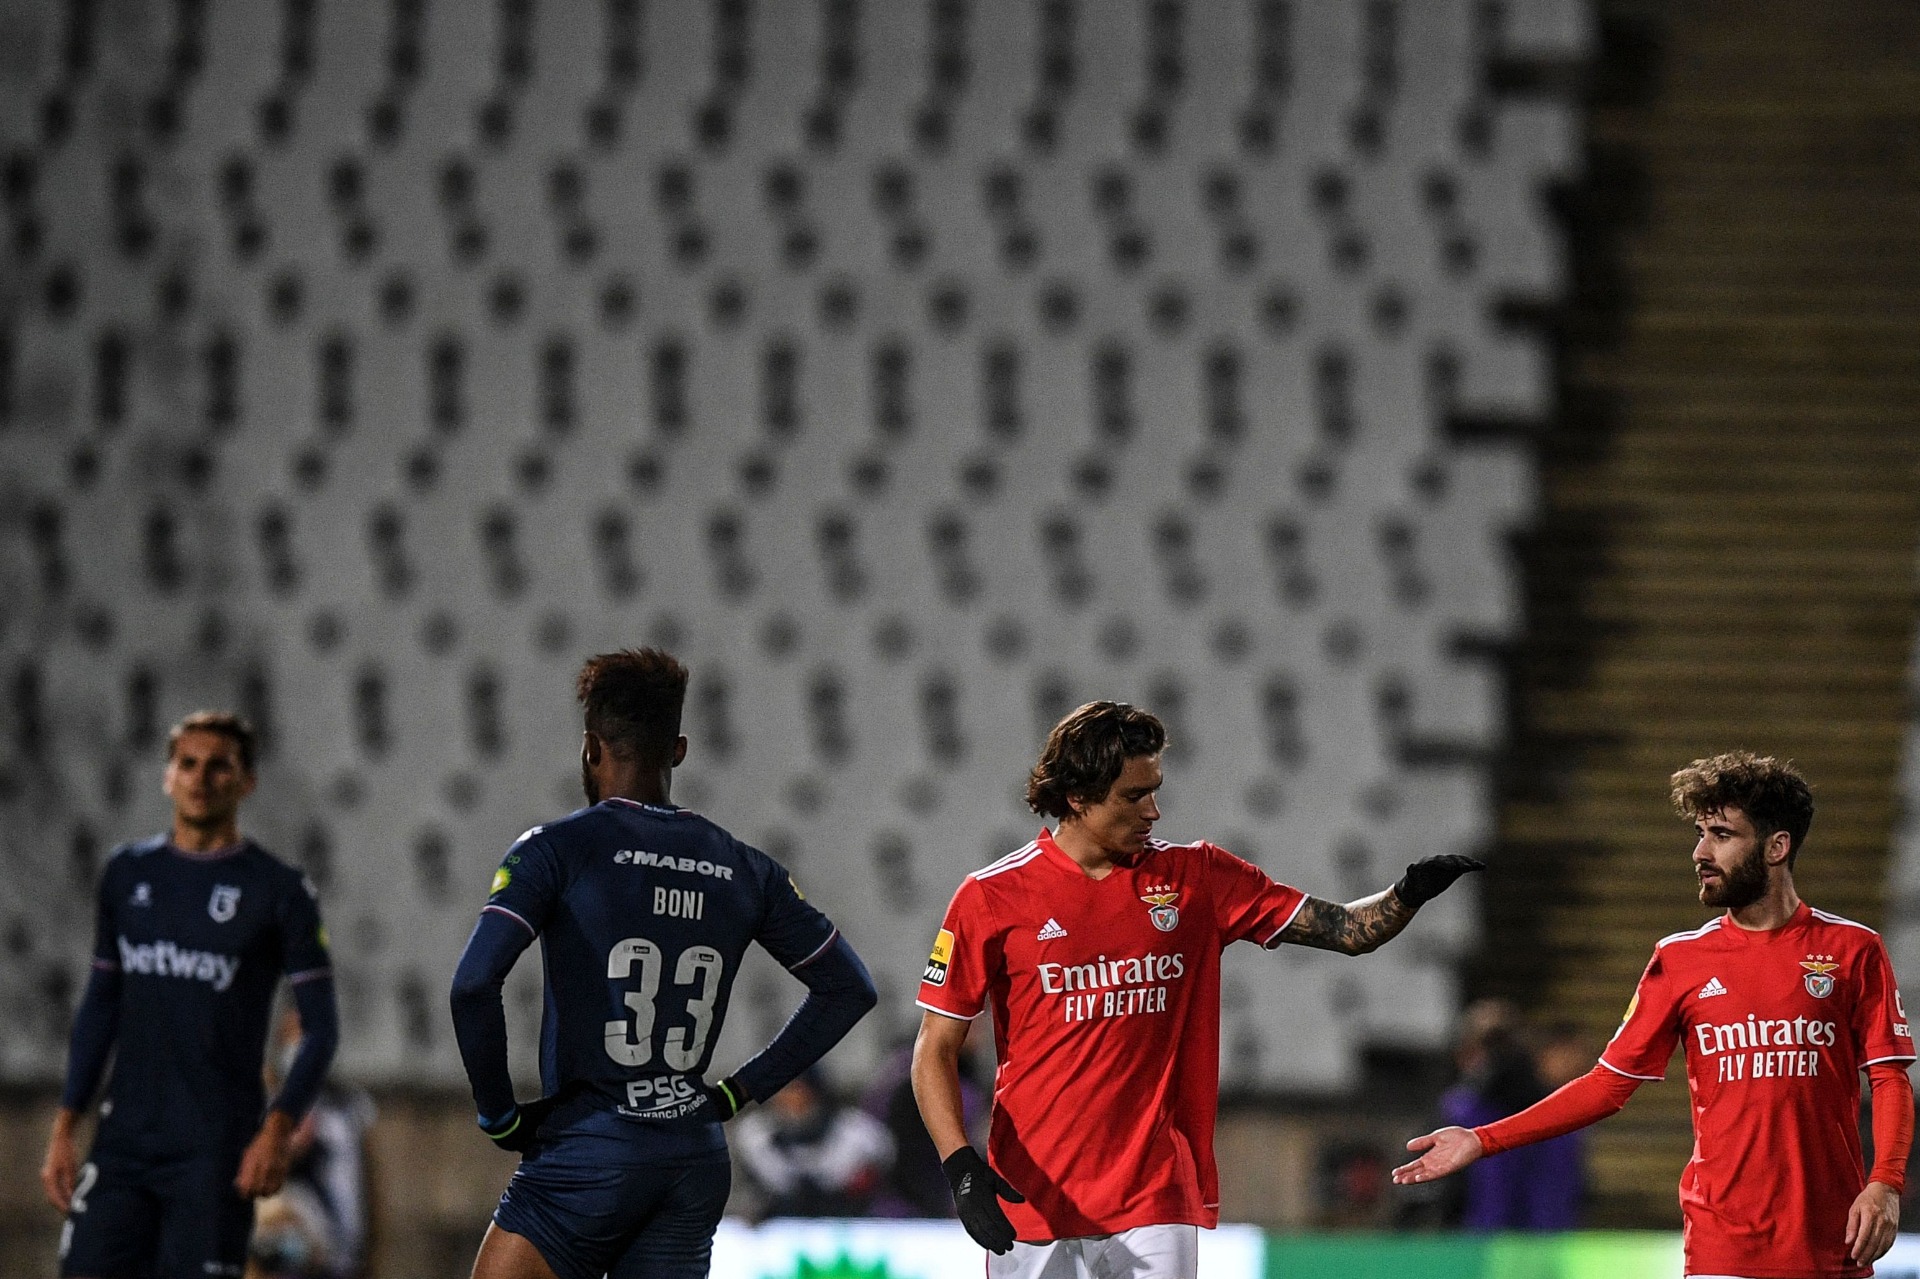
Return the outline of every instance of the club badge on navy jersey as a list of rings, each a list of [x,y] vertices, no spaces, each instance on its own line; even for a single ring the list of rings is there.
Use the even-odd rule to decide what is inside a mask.
[[[1154,886],[1157,890],[1142,895],[1140,899],[1149,905],[1149,918],[1153,925],[1162,932],[1172,932],[1179,925],[1179,913],[1175,903],[1179,895],[1178,891],[1172,891],[1165,886]]]
[[[241,893],[240,887],[228,885],[215,885],[208,903],[208,913],[215,922],[224,923],[234,918]]]
[[[150,883],[144,881],[136,884],[129,900],[129,905],[136,907],[150,907],[152,903],[152,892]]]
[[[1831,975],[1840,965],[1830,956],[1811,955],[1799,964],[1806,972],[1804,983],[1809,994],[1818,999],[1825,999],[1831,994],[1835,986],[1835,978]]]

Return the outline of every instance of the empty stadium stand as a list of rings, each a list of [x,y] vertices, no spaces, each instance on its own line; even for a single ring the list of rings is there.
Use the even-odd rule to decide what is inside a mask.
[[[269,748],[250,826],[322,884],[343,982],[344,1068],[369,1081],[457,1081],[443,988],[495,860],[520,829],[578,803],[573,669],[590,650],[662,642],[692,663],[691,754],[675,793],[784,859],[871,961],[885,1000],[842,1061],[856,1071],[917,1021],[910,994],[945,899],[964,873],[1032,837],[1023,774],[1053,718],[1093,696],[1142,701],[1173,724],[1163,834],[1217,840],[1320,896],[1372,892],[1415,855],[1482,847],[1493,834],[1487,763],[1504,740],[1501,683],[1487,653],[1520,626],[1509,536],[1535,506],[1526,434],[1554,411],[1547,349],[1502,316],[1561,295],[1562,248],[1541,193],[1579,162],[1578,118],[1560,101],[1496,95],[1490,69],[1503,59],[1577,63],[1591,51],[1586,7],[1571,0],[871,1],[503,0],[487,3],[10,3],[0,108],[7,229],[0,293],[0,665],[7,683],[0,998],[0,1078],[43,1080],[58,1070],[103,851],[160,823],[159,734],[194,705],[236,703],[265,726]],[[1224,1072],[1241,1089],[1318,1093],[1351,1085],[1363,1043],[1436,1047],[1450,1025],[1454,958],[1474,937],[1470,894],[1441,900],[1407,940],[1361,963],[1299,951],[1231,958]],[[723,1059],[770,1031],[793,997],[782,974],[743,977]],[[533,972],[513,994],[521,1045],[539,1012]]]

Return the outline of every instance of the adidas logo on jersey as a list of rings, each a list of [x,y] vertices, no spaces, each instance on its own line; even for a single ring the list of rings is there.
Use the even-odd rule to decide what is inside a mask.
[[[1037,934],[1036,939],[1042,941],[1064,938],[1069,934],[1055,919],[1049,917],[1044,925]]]
[[[1729,994],[1727,989],[1716,976],[1711,978],[1700,990],[1697,997],[1702,999]]]

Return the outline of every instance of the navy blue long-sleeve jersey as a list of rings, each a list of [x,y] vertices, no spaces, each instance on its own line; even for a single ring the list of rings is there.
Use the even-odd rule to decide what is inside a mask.
[[[256,1133],[266,1106],[262,1069],[274,994],[283,973],[291,978],[302,1015],[303,1043],[275,1105],[298,1118],[310,1104],[338,1042],[330,963],[316,896],[303,876],[248,840],[228,852],[204,856],[181,853],[163,835],[116,849],[103,872],[99,892],[92,976],[78,1011],[63,1103],[77,1110],[91,1100],[112,1053],[114,1064],[98,1140],[103,1147],[145,1157],[238,1150]]]
[[[829,920],[805,900],[783,867],[704,817],[683,809],[612,798],[525,833],[508,851],[456,973],[451,1000],[456,1034],[483,1124],[504,1119],[514,1106],[506,1059],[501,983],[520,953],[538,936],[542,945],[545,997],[540,1056],[544,1093],[565,1098],[541,1127],[542,1140],[603,1137],[607,1163],[647,1163],[723,1152],[726,1139],[700,1092],[742,959],[755,941],[810,987],[810,997],[776,1040],[735,1075],[752,1098],[763,1101],[825,1052],[876,1002],[871,979]]]

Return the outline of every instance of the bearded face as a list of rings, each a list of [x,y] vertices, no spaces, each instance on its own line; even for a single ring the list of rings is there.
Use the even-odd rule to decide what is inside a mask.
[[[1755,840],[1748,855],[1740,859],[1723,876],[1703,877],[1699,895],[1702,904],[1713,907],[1738,910],[1759,901],[1768,889],[1768,877],[1763,845]]]
[[[1708,815],[1697,826],[1700,836],[1692,857],[1700,884],[1699,899],[1706,906],[1737,910],[1759,901],[1769,889],[1769,874],[1765,856],[1766,841],[1745,815],[1733,809]]]

